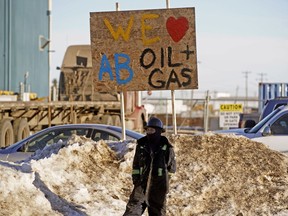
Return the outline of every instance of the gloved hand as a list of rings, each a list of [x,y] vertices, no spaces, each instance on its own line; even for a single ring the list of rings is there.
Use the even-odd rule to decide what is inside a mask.
[[[139,175],[132,175],[132,180],[134,185],[139,184],[141,182],[140,177]]]
[[[141,184],[141,182],[138,178],[137,180],[133,180],[133,185],[136,186],[140,186]]]

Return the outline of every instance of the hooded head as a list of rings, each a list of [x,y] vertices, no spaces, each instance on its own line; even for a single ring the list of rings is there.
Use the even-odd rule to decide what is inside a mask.
[[[149,127],[155,128],[159,128],[161,129],[161,133],[165,132],[165,129],[163,128],[163,124],[161,120],[160,119],[155,117],[151,117],[148,122],[145,128],[146,129]]]
[[[155,142],[159,141],[160,137],[161,137],[161,133],[165,132],[165,130],[163,128],[163,124],[161,120],[155,117],[151,117],[147,124],[146,128],[145,126],[147,136],[148,138],[151,142]]]

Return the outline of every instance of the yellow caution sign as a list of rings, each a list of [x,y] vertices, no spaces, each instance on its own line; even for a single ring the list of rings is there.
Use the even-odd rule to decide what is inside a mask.
[[[237,112],[242,113],[243,111],[243,105],[241,104],[220,104],[220,112]]]
[[[0,95],[14,95],[14,92],[12,91],[7,91],[3,90],[5,91],[1,90],[0,91]]]

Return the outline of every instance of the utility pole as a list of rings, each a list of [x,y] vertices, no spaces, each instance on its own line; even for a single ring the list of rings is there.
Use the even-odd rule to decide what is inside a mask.
[[[268,75],[265,73],[258,73],[260,77],[260,83],[263,83],[264,80],[264,76]]]
[[[244,110],[248,108],[247,107],[248,102],[247,104],[248,100],[248,74],[252,73],[249,71],[245,71],[241,73],[244,73],[245,77],[245,99]]]
[[[234,103],[237,103],[238,96],[239,86],[237,84],[236,89],[235,95],[235,99]]]

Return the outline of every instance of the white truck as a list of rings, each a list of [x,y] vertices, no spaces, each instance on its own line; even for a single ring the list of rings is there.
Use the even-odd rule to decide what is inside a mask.
[[[214,131],[215,133],[228,134],[233,134],[246,137],[251,139],[262,143],[268,145],[271,149],[286,153],[288,153],[288,105],[282,105],[274,110],[253,127],[251,128],[244,128],[225,130]]]

